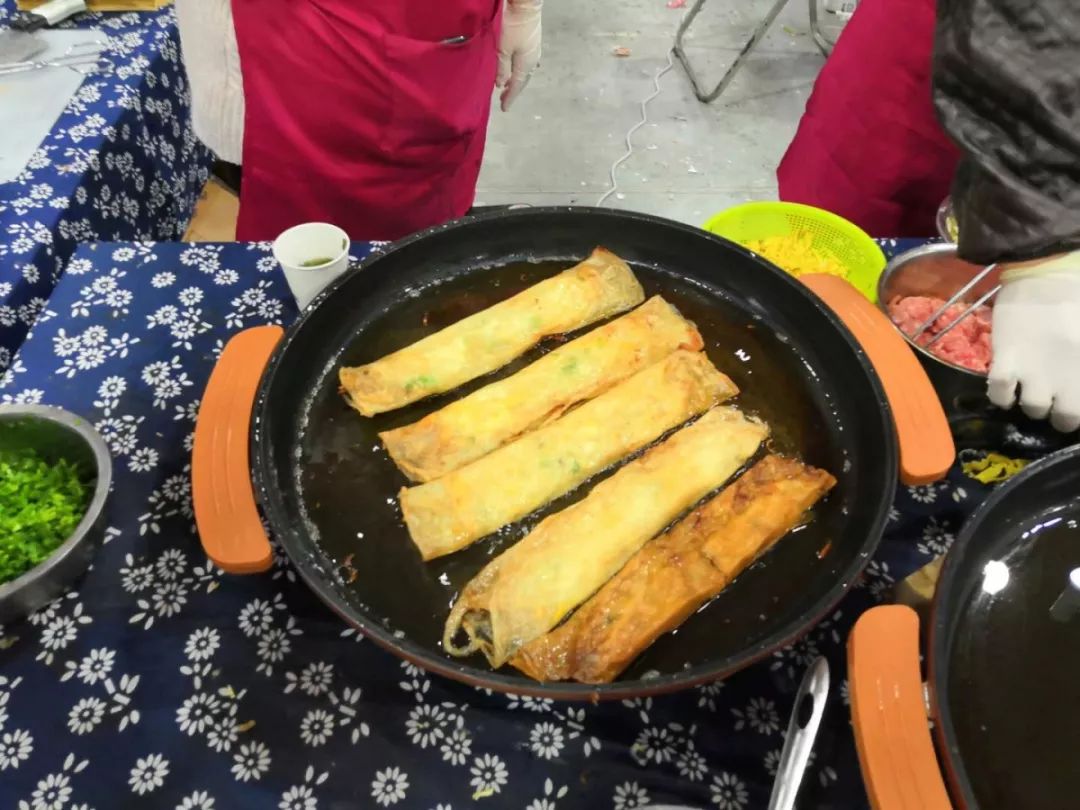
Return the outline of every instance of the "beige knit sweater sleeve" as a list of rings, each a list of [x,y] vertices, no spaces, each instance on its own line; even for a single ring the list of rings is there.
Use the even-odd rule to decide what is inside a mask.
[[[191,93],[194,133],[222,160],[241,165],[243,136],[244,104],[242,79],[231,9],[231,0],[174,0],[181,42],[182,53]]]

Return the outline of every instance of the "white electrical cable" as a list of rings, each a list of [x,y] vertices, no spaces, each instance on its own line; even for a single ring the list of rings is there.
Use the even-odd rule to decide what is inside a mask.
[[[631,138],[635,132],[648,122],[647,105],[660,94],[661,90],[659,81],[673,66],[673,52],[669,50],[666,64],[653,76],[654,91],[640,103],[641,119],[629,129],[625,135],[624,140],[626,152],[611,165],[609,172],[610,188],[602,195],[597,203],[598,207],[603,205],[611,195],[615,194],[618,187],[616,173],[620,165],[632,156],[634,150]]]

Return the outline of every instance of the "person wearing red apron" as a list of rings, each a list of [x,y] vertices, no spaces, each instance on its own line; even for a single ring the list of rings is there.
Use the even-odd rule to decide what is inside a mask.
[[[938,121],[932,99],[932,58],[935,24],[935,0],[861,0],[819,75],[795,135],[777,170],[779,199],[817,206],[837,213],[878,237],[927,236],[934,235],[936,210],[948,192],[961,154]]]
[[[505,110],[526,83],[540,56],[540,0],[505,0],[484,0],[446,0],[422,3],[399,0],[234,0],[218,13],[218,25],[235,29],[207,36],[208,8],[230,0],[183,0],[176,5],[186,63],[192,87],[195,131],[223,158],[239,150],[242,173],[237,239],[268,240],[301,221],[326,221],[342,227],[355,239],[393,239],[465,214],[472,204],[485,142],[491,94],[496,85],[503,87],[502,105]],[[228,70],[236,70],[237,55],[242,84],[240,104],[224,96]],[[229,141],[242,130],[242,149]],[[215,76],[206,77],[210,64],[221,65]]]

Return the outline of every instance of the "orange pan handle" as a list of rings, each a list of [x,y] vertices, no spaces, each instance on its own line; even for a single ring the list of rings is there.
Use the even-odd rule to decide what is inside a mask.
[[[279,326],[261,326],[239,332],[229,340],[212,372],[203,396],[196,423],[192,459],[192,482],[195,517],[203,549],[214,563],[228,573],[244,574],[265,571],[272,565],[273,554],[256,506],[250,468],[249,439],[253,404],[261,375],[284,331]]]
[[[885,314],[842,278],[825,274],[807,274],[799,279],[825,302],[850,330],[868,356],[882,383],[893,414],[899,443],[901,480],[908,485],[926,484],[944,478],[955,459],[956,451],[946,415],[936,392],[914,353]]]
[[[919,621],[916,612],[906,606],[886,605],[870,609],[858,619],[849,637],[847,646],[851,712],[858,756],[871,807],[875,810],[952,810],[931,740],[919,663]]]

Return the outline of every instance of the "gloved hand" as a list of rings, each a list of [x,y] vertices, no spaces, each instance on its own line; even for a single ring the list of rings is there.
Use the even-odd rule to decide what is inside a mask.
[[[992,327],[993,358],[989,375],[988,393],[992,402],[1002,408],[1013,406],[1019,382],[1021,407],[1028,416],[1041,420],[1049,414],[1052,425],[1060,431],[1072,431],[1080,427],[1080,251],[1053,258],[1007,268],[1002,277],[1004,287],[998,294],[993,308]]]
[[[499,63],[496,86],[502,89],[500,100],[501,110],[506,111],[524,88],[538,65],[541,57],[541,16],[542,0],[506,0],[502,22],[502,28],[499,46]]]

